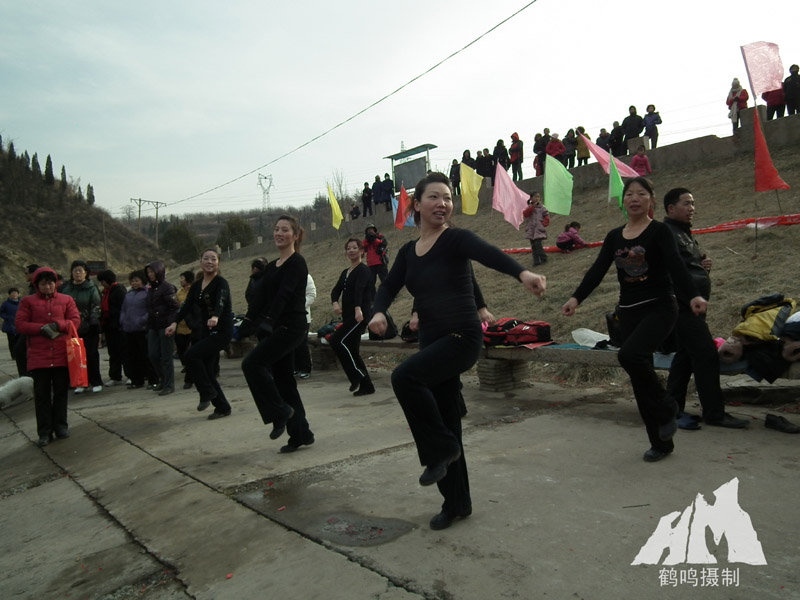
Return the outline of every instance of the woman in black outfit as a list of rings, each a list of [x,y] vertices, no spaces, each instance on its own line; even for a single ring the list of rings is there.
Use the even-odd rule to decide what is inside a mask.
[[[338,281],[331,293],[333,312],[343,317],[343,323],[332,335],[329,341],[350,382],[350,390],[355,397],[374,393],[375,389],[365,365],[359,353],[361,337],[367,325],[365,318],[369,315],[372,291],[372,276],[368,267],[361,261],[363,253],[361,242],[354,238],[349,238],[345,245],[345,253],[351,265],[342,272]],[[341,307],[339,303],[340,296],[342,301]]]
[[[624,341],[618,355],[619,362],[629,375],[640,414],[645,424],[651,448],[644,453],[644,461],[651,462],[661,460],[674,450],[672,438],[677,428],[677,405],[666,397],[663,387],[654,370],[653,354],[670,333],[677,319],[678,310],[672,283],[691,299],[690,304],[694,314],[703,314],[708,303],[697,291],[694,283],[679,255],[674,239],[667,226],[650,218],[648,212],[656,197],[652,185],[644,176],[626,181],[623,190],[623,203],[628,215],[628,224],[608,232],[597,258],[570,299],[562,307],[562,315],[572,316],[580,303],[599,285],[612,263],[616,266],[620,287],[619,312]]]
[[[254,332],[261,341],[242,361],[242,370],[264,423],[273,423],[270,439],[277,439],[288,429],[289,436],[288,443],[280,448],[281,453],[295,452],[300,446],[314,444],[314,436],[309,427],[293,373],[293,353],[307,335],[306,324],[305,296],[308,274],[305,259],[296,251],[303,239],[303,230],[295,218],[290,216],[280,216],[272,233],[280,256],[266,266],[260,285],[256,287],[245,318],[239,330],[240,339]]]
[[[233,333],[233,315],[230,290],[227,281],[219,275],[220,255],[213,249],[206,249],[201,256],[201,265],[202,277],[192,283],[185,301],[180,308],[174,321],[166,329],[166,335],[172,337],[177,329],[177,324],[195,311],[200,315],[201,327],[199,333],[193,330],[194,342],[183,355],[184,362],[200,395],[200,401],[196,409],[201,412],[213,404],[215,410],[207,419],[214,420],[231,415],[231,407],[220,386],[216,376],[219,353],[229,346]]]
[[[413,296],[420,323],[420,351],[403,362],[392,374],[393,389],[404,412],[416,444],[421,464],[426,467],[419,481],[422,486],[437,483],[444,500],[441,511],[429,522],[432,529],[446,529],[456,518],[469,516],[472,511],[466,464],[463,455],[459,399],[459,375],[476,363],[482,346],[482,332],[475,300],[470,260],[476,260],[489,267],[517,278],[533,293],[540,296],[545,291],[545,278],[526,270],[518,263],[468,230],[449,228],[448,222],[453,210],[453,191],[448,178],[440,173],[431,173],[417,184],[413,199],[414,218],[420,230],[420,238],[402,247],[388,276],[379,289],[369,327],[374,333],[383,334],[387,325],[385,311],[404,284]]]

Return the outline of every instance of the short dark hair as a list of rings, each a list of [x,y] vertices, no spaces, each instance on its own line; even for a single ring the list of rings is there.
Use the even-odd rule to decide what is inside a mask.
[[[355,242],[360,249],[362,248],[362,241],[353,237],[350,237],[345,243],[344,247],[346,251],[348,246],[351,242]]]
[[[82,267],[87,273],[88,276],[89,271],[88,266],[86,262],[82,260],[73,260],[70,266],[70,275],[74,269],[78,267]]]
[[[414,206],[413,202],[421,200],[427,186],[433,183],[444,183],[449,189],[452,196],[454,193],[452,183],[448,177],[442,173],[438,172],[434,172],[421,179],[416,185],[411,203],[409,203],[409,214],[413,213],[415,224],[419,225],[420,221],[420,215],[419,211],[414,210]]]
[[[39,265],[35,264],[30,264],[26,266],[25,271],[26,269],[27,274],[31,275],[37,270],[40,268]]]
[[[576,230],[581,228],[581,224],[580,223],[576,221],[572,221],[566,225],[564,230],[565,232],[572,228],[575,228]]]
[[[15,292],[19,293],[19,289],[15,287],[10,287],[12,288],[9,288],[7,293],[9,295],[14,292]]]
[[[187,283],[192,283],[194,280],[195,276],[193,271],[189,270],[180,273],[180,277],[184,277]]]
[[[665,195],[663,199],[664,208],[666,213],[668,213],[668,207],[677,204],[679,201],[681,196],[685,194],[690,194],[692,193],[689,189],[680,187],[678,188],[674,188],[668,191]]]
[[[114,272],[110,270],[105,270],[101,272],[97,275],[98,281],[106,283],[110,285],[116,282],[117,278]]]
[[[267,259],[263,257],[258,257],[251,262],[251,269],[257,269],[260,271],[264,271],[268,263]]]
[[[633,178],[626,181],[623,187],[623,197],[627,191],[632,184],[637,183],[643,187],[649,193],[651,197],[655,196],[654,188],[653,184],[650,180],[645,177],[639,176],[640,177]]]
[[[135,278],[138,278],[143,283],[147,282],[147,277],[144,270],[134,270],[129,274],[128,279],[130,281]]]

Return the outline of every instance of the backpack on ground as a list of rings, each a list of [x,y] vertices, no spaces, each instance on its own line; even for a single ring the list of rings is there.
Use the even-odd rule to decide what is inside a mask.
[[[513,318],[502,318],[496,320],[494,324],[488,326],[484,332],[484,346],[497,346],[507,344],[507,335],[510,330],[521,323],[521,321]]]
[[[551,327],[549,323],[542,321],[529,321],[519,323],[507,332],[506,344],[511,345],[522,345],[536,343],[548,342],[552,341],[551,334]]]

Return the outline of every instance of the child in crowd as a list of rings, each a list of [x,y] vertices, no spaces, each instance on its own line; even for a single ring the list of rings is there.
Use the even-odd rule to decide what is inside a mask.
[[[543,247],[543,240],[547,238],[546,228],[550,221],[549,212],[544,206],[541,200],[541,194],[535,191],[530,197],[528,201],[528,205],[523,211],[523,218],[527,219],[526,232],[526,237],[530,240],[533,257],[533,265],[538,266],[547,262],[547,257]]]
[[[630,166],[636,171],[638,175],[643,177],[652,173],[652,170],[648,158],[645,154],[645,147],[641,145],[637,148],[637,152],[631,160]]]
[[[556,240],[557,247],[566,253],[570,253],[575,248],[585,247],[586,245],[585,241],[579,236],[579,233],[581,226],[579,222],[571,222],[565,226],[565,231],[559,234]]]

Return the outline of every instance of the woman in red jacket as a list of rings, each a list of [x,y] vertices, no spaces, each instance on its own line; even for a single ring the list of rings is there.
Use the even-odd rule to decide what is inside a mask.
[[[67,399],[70,381],[67,365],[67,348],[65,334],[69,333],[69,322],[73,323],[76,329],[81,324],[81,317],[73,298],[56,292],[57,274],[53,269],[40,268],[33,275],[33,282],[37,292],[22,299],[16,318],[16,327],[21,334],[27,336],[27,367],[34,381],[34,391],[38,438],[38,447],[46,446],[53,437],[64,438],[69,436],[67,420]]]
[[[738,79],[733,79],[731,89],[726,100],[726,103],[730,110],[728,115],[731,120],[734,134],[735,134],[739,126],[740,118],[740,111],[746,108],[749,97],[747,90],[743,89]]]

